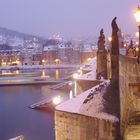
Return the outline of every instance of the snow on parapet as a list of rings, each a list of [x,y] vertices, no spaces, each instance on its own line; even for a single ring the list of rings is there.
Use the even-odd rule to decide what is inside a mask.
[[[92,58],[88,63],[87,63],[83,66],[83,70],[90,71],[98,69],[97,68],[97,57]]]
[[[91,81],[96,80],[96,74],[97,76],[96,70],[97,66],[96,61],[96,57],[92,58],[92,60],[86,64],[84,65],[82,69],[86,71],[91,71],[87,73],[82,75],[76,79],[85,80],[93,80]]]
[[[96,71],[94,71],[96,72],[92,71],[87,73],[85,74],[84,74],[77,78],[79,80],[92,80],[90,81],[96,80],[96,74],[97,76]]]
[[[109,82],[105,82],[103,83],[102,83],[92,91],[89,93],[87,97],[84,101],[81,107],[80,108],[79,112],[84,115],[89,116],[95,117],[97,118],[110,120],[114,121],[118,121],[118,118],[114,116],[104,112],[104,109],[105,101],[103,97],[103,95],[108,91],[106,90],[110,83]]]
[[[114,122],[118,121],[118,119],[117,117],[107,113],[103,111],[104,109],[104,102],[103,96],[106,92],[106,90],[110,83],[109,81],[105,81],[99,85],[88,90],[79,95],[75,98],[69,100],[61,104],[56,107],[56,110],[67,112],[78,114],[84,115],[86,116],[95,117],[101,119],[109,120]]]

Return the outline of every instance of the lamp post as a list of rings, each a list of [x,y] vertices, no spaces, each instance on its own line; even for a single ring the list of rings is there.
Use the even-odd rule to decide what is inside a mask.
[[[43,66],[45,64],[45,60],[43,58],[42,62]]]
[[[140,58],[140,6],[138,5],[137,9],[134,15],[135,15],[136,21],[138,23],[139,37],[138,47],[139,49],[138,54],[138,58]]]
[[[55,59],[55,64],[58,65],[60,60],[59,59]]]

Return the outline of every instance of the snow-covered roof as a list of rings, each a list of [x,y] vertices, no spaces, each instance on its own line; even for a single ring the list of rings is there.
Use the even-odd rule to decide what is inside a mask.
[[[105,100],[104,100],[103,96],[106,92],[106,90],[110,83],[109,81],[105,81],[105,82],[84,92],[76,97],[77,98],[73,98],[57,106],[56,105],[56,110],[67,112],[78,114],[84,115],[87,116],[94,117],[102,119],[109,120],[114,122],[118,121],[118,118],[116,116],[109,114],[108,113],[104,111],[104,104]]]

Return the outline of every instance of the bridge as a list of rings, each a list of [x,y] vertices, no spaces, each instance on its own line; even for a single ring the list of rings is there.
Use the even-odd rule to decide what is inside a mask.
[[[47,69],[45,68],[50,69],[60,69],[75,68],[79,68],[83,65],[78,65],[64,64],[61,65],[61,64],[57,65],[31,65],[17,66],[0,66],[0,70],[16,70],[31,69]]]

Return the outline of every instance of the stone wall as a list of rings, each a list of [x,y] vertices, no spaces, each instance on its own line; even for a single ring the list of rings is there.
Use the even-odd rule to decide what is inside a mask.
[[[92,81],[88,80],[76,80],[77,86],[77,93],[78,95],[91,88],[101,83],[101,81],[97,80]]]
[[[111,69],[111,56],[109,51],[107,54],[107,75],[108,79],[111,79],[111,74],[112,76]]]
[[[117,140],[116,137],[118,133],[117,130],[118,123],[105,120],[103,120],[96,118],[86,116],[75,114],[64,112],[59,111],[55,111],[55,126],[56,140]]]
[[[106,78],[107,78],[107,52],[106,51],[100,52],[98,50],[97,55],[97,74],[100,74]]]
[[[120,117],[121,131],[121,135],[123,136],[128,125],[132,115],[137,111],[138,111],[137,107],[135,106],[136,100],[135,96],[134,98],[134,93],[139,92],[140,90],[139,85],[135,83],[140,83],[140,63],[139,65],[136,58],[130,58],[122,56],[120,56],[119,61],[119,76],[120,100],[120,112],[121,116]]]

